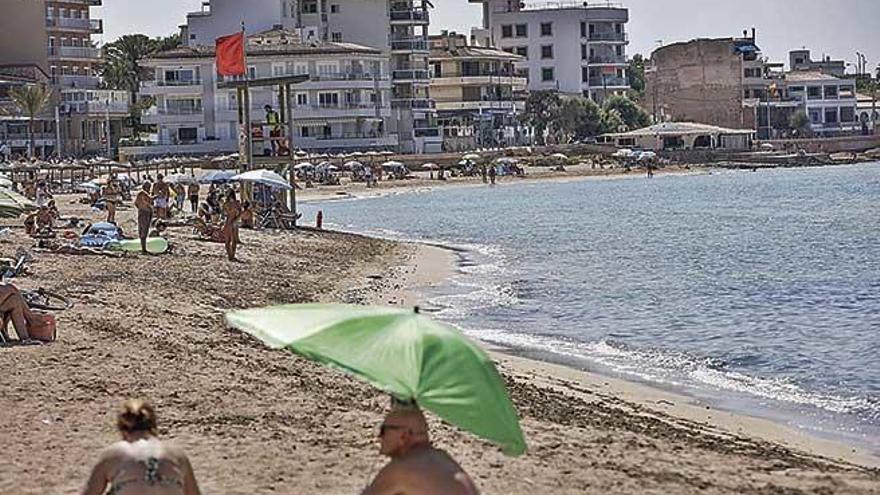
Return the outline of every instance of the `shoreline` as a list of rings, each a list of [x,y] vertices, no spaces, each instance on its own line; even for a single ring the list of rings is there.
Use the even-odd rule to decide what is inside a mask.
[[[627,404],[636,411],[641,409],[669,418],[673,421],[699,425],[707,435],[727,435],[742,436],[779,445],[813,456],[874,469],[880,469],[880,454],[836,439],[826,438],[776,421],[712,406],[698,398],[679,392],[652,385],[552,362],[529,358],[517,354],[516,350],[480,341],[504,374],[576,396],[585,389],[597,390]],[[456,249],[442,245],[409,241],[397,241],[411,252],[391,262],[396,274],[392,284],[395,288],[390,297],[373,287],[366,289],[374,295],[365,301],[370,304],[384,304],[414,306],[420,303],[421,294],[427,289],[443,285],[455,273]]]

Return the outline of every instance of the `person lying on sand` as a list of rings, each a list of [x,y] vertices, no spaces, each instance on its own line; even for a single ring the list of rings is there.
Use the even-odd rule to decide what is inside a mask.
[[[163,444],[157,437],[157,422],[153,407],[141,400],[127,400],[117,416],[117,427],[123,439],[105,450],[94,468],[81,495],[102,495],[109,484],[109,493],[116,495],[200,495],[200,490],[188,457],[182,451]]]
[[[5,322],[11,321],[20,341],[26,344],[34,344],[38,342],[31,339],[28,329],[28,325],[35,320],[35,315],[31,312],[29,307],[18,289],[14,285],[6,285],[0,286],[0,314]],[[7,342],[10,341],[5,324],[0,327],[0,331],[3,341]]]
[[[385,419],[379,430],[380,453],[391,458],[390,462],[384,467],[362,495],[477,495],[479,492],[471,479],[464,471],[446,452],[434,448],[431,443],[425,418],[417,407],[395,406]]]
[[[210,242],[225,243],[226,241],[226,237],[222,228],[206,223],[202,218],[197,218],[194,222],[194,230],[202,239],[212,241]]]
[[[72,244],[67,244],[57,241],[44,239],[37,243],[37,249],[55,254],[70,255],[92,255],[116,258],[124,257],[124,253],[104,250],[89,247],[79,246]]]

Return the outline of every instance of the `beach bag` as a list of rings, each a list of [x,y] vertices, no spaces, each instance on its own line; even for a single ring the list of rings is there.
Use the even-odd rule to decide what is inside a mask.
[[[37,340],[45,342],[52,342],[56,340],[56,335],[57,323],[55,317],[51,314],[33,311],[34,318],[28,325],[28,332],[31,338]]]

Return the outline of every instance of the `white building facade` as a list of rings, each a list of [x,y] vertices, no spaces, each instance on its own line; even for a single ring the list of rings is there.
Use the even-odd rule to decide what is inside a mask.
[[[212,0],[205,4],[202,11],[188,14],[186,26],[182,27],[182,37],[190,47],[212,45],[217,37],[239,31],[243,20],[247,33],[252,34],[277,27],[297,32],[303,40],[333,43],[353,43],[377,49],[386,57],[392,86],[391,103],[393,117],[389,123],[393,132],[399,135],[399,151],[411,153],[440,152],[442,141],[437,125],[435,106],[429,95],[430,75],[428,68],[428,50],[429,3],[425,0],[273,0],[250,0],[245,4],[239,0]]]
[[[857,113],[857,103],[854,79],[840,78],[817,71],[792,71],[785,74],[786,89],[789,97],[800,101],[806,114],[809,118],[812,131],[818,135],[831,137],[836,135],[853,133],[862,129]]]
[[[277,30],[249,37],[248,66],[250,77],[256,79],[308,74],[310,80],[295,86],[292,98],[294,149],[337,151],[365,149],[396,149],[399,144],[397,135],[390,130],[391,110],[391,84],[387,57],[378,50],[348,43],[300,43],[297,33]],[[144,63],[155,71],[155,81],[144,83],[141,93],[155,98],[155,105],[142,116],[144,124],[157,124],[159,131],[158,146],[140,152],[151,154],[178,153],[213,153],[237,151],[239,130],[237,94],[234,89],[219,89],[213,47],[184,47],[159,54]],[[251,88],[251,113],[254,124],[265,121],[265,105],[277,110],[283,107],[277,93],[272,88]]]
[[[583,95],[599,102],[614,94],[624,94],[629,88],[627,73],[627,54],[628,36],[625,28],[629,18],[628,9],[605,5],[599,7],[591,6],[584,2],[559,2],[550,7],[532,7],[527,3],[505,0],[469,0],[470,2],[483,4],[483,25],[472,33],[480,45],[498,48],[524,57],[528,60],[518,66],[528,77],[530,91],[552,90],[562,93]]]

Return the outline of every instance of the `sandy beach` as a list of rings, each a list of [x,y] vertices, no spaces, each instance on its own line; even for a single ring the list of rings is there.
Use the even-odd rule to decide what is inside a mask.
[[[205,494],[357,494],[383,464],[374,441],[388,398],[342,374],[319,367],[288,353],[269,350],[251,338],[224,326],[223,314],[232,309],[288,302],[335,301],[413,306],[419,304],[419,291],[450,276],[454,254],[438,248],[394,243],[341,233],[304,231],[285,233],[242,231],[241,264],[226,262],[222,245],[196,241],[189,228],[170,228],[173,253],[156,257],[134,255],[119,259],[37,253],[30,275],[14,281],[22,288],[44,287],[70,296],[77,306],[59,315],[59,341],[45,346],[0,348],[0,432],[5,460],[0,466],[0,494],[76,494],[101,449],[116,439],[113,413],[124,398],[143,397],[157,405],[161,435],[188,451]],[[880,493],[880,461],[859,449],[809,437],[769,422],[714,410],[684,397],[617,380],[495,352],[522,420],[530,452],[519,459],[506,458],[494,447],[433,420],[432,429],[438,445],[454,454],[486,494],[555,493],[566,494],[859,494]],[[0,253],[11,256],[16,247],[33,245],[20,228],[0,241]],[[102,216],[62,196],[58,201],[63,214],[99,220]],[[133,211],[120,211],[123,229],[134,232]]]

